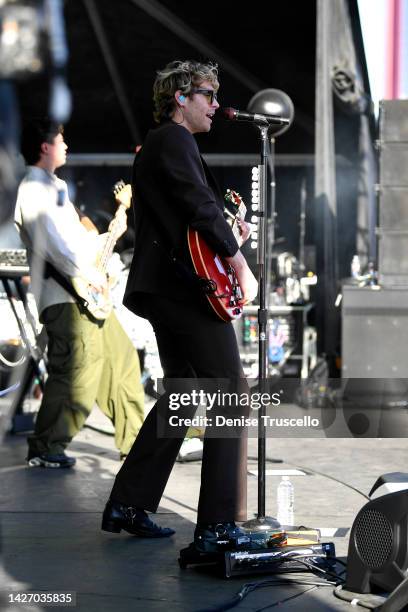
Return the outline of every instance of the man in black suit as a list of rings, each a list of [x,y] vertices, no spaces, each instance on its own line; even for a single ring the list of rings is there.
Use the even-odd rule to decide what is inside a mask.
[[[164,537],[175,533],[172,529],[159,527],[150,520],[145,511],[155,512],[157,508],[187,428],[179,428],[179,437],[170,436],[169,417],[175,413],[169,409],[169,391],[176,378],[195,382],[199,388],[201,379],[221,379],[229,381],[229,389],[242,389],[243,373],[233,326],[219,319],[212,311],[204,295],[194,284],[187,243],[187,226],[196,230],[212,248],[235,268],[243,292],[245,304],[257,295],[257,282],[238,247],[237,242],[223,215],[223,198],[214,179],[200,154],[193,133],[209,132],[217,108],[218,74],[216,65],[187,61],[175,61],[159,71],[154,86],[155,118],[160,125],[149,132],[142,149],[136,156],[132,179],[136,235],[134,254],[124,301],[130,310],[148,319],[154,328],[165,378],[166,391],[150,412],[131,451],[117,476],[103,516],[102,529],[118,532],[122,529],[139,536]],[[246,519],[246,436],[241,427],[241,434],[223,439],[206,434],[204,442],[201,483],[195,544],[200,551],[214,550],[220,535],[238,535],[239,529],[234,522]],[[250,234],[244,222],[241,229],[244,239]],[[193,407],[185,407],[183,414],[193,415]],[[241,407],[235,406],[238,413],[245,414]]]

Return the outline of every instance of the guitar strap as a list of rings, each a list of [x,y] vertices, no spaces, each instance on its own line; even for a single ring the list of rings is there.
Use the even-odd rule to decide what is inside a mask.
[[[88,306],[88,302],[83,297],[78,295],[73,286],[68,279],[61,274],[49,261],[45,261],[44,272],[43,276],[46,279],[51,277],[64,289],[78,302],[80,306],[86,309]]]
[[[87,309],[88,303],[85,299],[78,295],[74,288],[68,279],[59,272],[51,263],[46,260],[42,260],[43,262],[43,278],[46,279],[51,277],[64,289],[76,300],[81,307]],[[75,205],[74,207],[80,220],[84,215]],[[20,231],[24,233],[24,218]],[[39,258],[38,253],[36,256]]]
[[[88,306],[88,302],[82,296],[78,295],[70,281],[63,275],[48,261],[44,261],[44,271],[43,275],[45,279],[52,278],[66,291],[77,301],[82,308],[86,309]],[[77,213],[80,220],[85,216],[78,208],[74,205],[75,210]]]
[[[176,275],[194,289],[204,293],[205,294],[212,293],[213,289],[209,283],[208,279],[200,277],[195,271],[192,266],[190,267],[179,255],[177,247],[169,247],[167,239],[161,226],[160,219],[156,218],[153,210],[145,208],[144,211],[149,218],[159,235],[161,243],[155,239],[153,243],[157,248],[160,248],[162,252],[171,263]],[[221,203],[223,199],[221,191],[214,177],[202,156],[200,154],[200,160],[203,168],[206,185],[213,191],[216,200],[219,199]]]
[[[220,188],[218,183],[215,178],[214,175],[207,164],[202,156],[200,154],[200,158],[204,172],[206,180],[207,185],[213,192],[216,197],[216,201],[218,199],[221,204],[220,208],[222,210],[224,206],[224,202],[223,195]]]
[[[191,267],[179,257],[177,248],[176,247],[168,249],[164,247],[161,243],[154,239],[153,244],[160,249],[163,254],[172,266],[178,278],[179,278],[194,288],[202,289],[202,283],[203,279],[196,274],[192,267]],[[162,233],[159,229],[157,233]]]
[[[158,235],[159,240],[152,240],[155,247],[160,249],[162,253],[170,263],[178,278],[182,280],[194,289],[203,290],[203,279],[197,275],[193,268],[188,265],[179,255],[179,248],[170,246],[167,238],[164,233],[159,220],[154,211],[145,207],[144,209],[144,213],[150,220]]]

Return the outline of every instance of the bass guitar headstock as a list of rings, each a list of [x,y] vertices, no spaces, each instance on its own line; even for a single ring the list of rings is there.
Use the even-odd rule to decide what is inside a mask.
[[[126,210],[131,206],[132,196],[132,188],[130,184],[125,184],[124,180],[121,180],[114,184],[113,193],[117,204],[123,206]]]

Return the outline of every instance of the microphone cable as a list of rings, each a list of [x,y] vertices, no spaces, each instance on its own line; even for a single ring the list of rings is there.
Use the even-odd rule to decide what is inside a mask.
[[[308,562],[300,557],[291,559],[303,564],[308,568],[304,571],[314,571],[318,570],[330,578],[326,581],[319,581],[306,578],[275,578],[263,580],[255,582],[246,583],[234,597],[220,604],[209,607],[193,611],[196,612],[221,612],[231,609],[236,606],[249,594],[257,589],[280,585],[285,586],[309,586],[311,587],[293,595],[276,601],[264,607],[258,609],[254,612],[261,612],[267,609],[278,606],[303,594],[319,587],[329,587],[331,588],[340,586],[344,581],[340,574],[335,574],[331,571],[322,569],[311,562]],[[276,571],[280,574],[293,574],[294,570],[290,568],[281,568]],[[303,570],[295,570],[299,572]]]

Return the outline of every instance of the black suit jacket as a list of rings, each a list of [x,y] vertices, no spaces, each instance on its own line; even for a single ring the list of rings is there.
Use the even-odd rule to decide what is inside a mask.
[[[201,156],[193,135],[183,127],[171,121],[166,121],[149,132],[142,148],[135,158],[132,177],[133,207],[135,222],[135,238],[134,253],[124,299],[124,304],[134,311],[139,292],[165,295],[174,299],[185,299],[191,297],[192,288],[186,277],[179,274],[179,267],[172,262],[173,256],[191,267],[187,244],[187,226],[191,227],[199,232],[210,246],[221,256],[233,256],[239,248],[232,231],[223,216],[223,198],[215,180]]]

